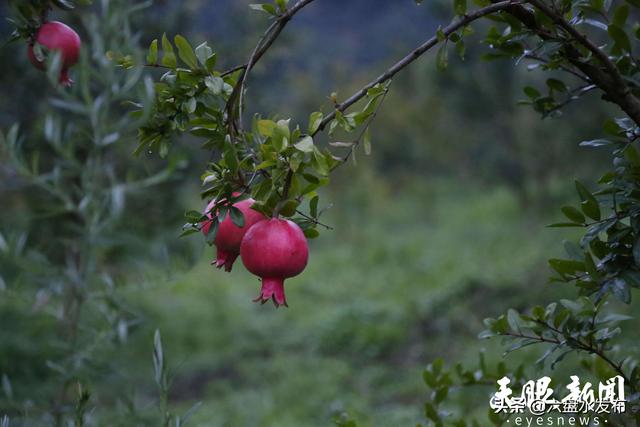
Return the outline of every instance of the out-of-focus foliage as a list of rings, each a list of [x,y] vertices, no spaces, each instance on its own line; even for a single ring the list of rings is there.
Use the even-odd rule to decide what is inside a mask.
[[[97,399],[129,398],[94,389],[93,382],[104,372],[113,372],[112,357],[141,322],[141,315],[130,307],[123,296],[127,288],[144,279],[134,268],[146,260],[165,262],[173,233],[166,229],[171,217],[163,212],[168,200],[163,193],[175,172],[185,165],[178,154],[161,167],[133,164],[130,159],[132,136],[140,123],[130,117],[124,105],[134,92],[148,105],[153,93],[151,84],[144,84],[142,69],[122,73],[105,56],[110,48],[128,46],[136,52],[137,37],[130,27],[130,14],[136,11],[126,1],[111,1],[94,10],[82,11],[84,46],[80,63],[74,70],[76,83],[72,91],[56,88],[55,73],[50,72],[51,87],[43,96],[23,102],[45,103],[41,119],[21,126],[15,124],[1,133],[4,184],[2,197],[5,207],[0,234],[1,331],[2,351],[0,361],[4,390],[0,405],[14,425],[83,425],[95,418],[88,406]],[[33,329],[29,332],[22,327],[30,324]]]

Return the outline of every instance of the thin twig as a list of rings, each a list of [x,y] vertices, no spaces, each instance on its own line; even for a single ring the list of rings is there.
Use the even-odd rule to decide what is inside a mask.
[[[602,349],[594,345],[573,337],[565,335],[562,331],[547,323],[540,320],[535,320],[538,324],[545,327],[549,330],[563,337],[568,341],[573,342],[575,346],[579,349],[595,355],[599,357],[612,367],[618,374],[624,378],[625,382],[629,386],[632,391],[636,390],[635,385],[631,382],[629,377],[625,374],[622,368],[623,362],[617,363],[612,360]]]
[[[287,24],[295,14],[315,0],[299,0],[296,4],[282,13],[267,29],[256,45],[247,63],[241,66],[235,67],[235,71],[243,70],[239,83],[235,86],[233,91],[229,98],[227,106],[229,126],[234,126],[234,113],[237,112],[238,126],[238,130],[242,130],[242,116],[243,96],[249,73],[257,63],[273,44]]]
[[[526,1],[549,18],[556,26],[561,28],[573,41],[585,48],[604,66],[604,70],[584,60],[581,52],[569,42],[565,44],[568,60],[585,74],[607,94],[612,102],[616,103],[636,124],[640,124],[640,99],[633,94],[630,87],[621,74],[616,65],[608,55],[564,18],[560,13],[556,12],[541,0],[528,0]],[[515,7],[510,13],[539,35],[543,39],[549,39],[549,33],[537,24],[534,16],[532,20],[531,12],[521,7]]]
[[[324,117],[318,129],[314,134],[323,130],[331,121],[335,119],[336,111],[342,112],[366,96],[368,90],[378,84],[388,81],[400,71],[415,61],[422,55],[433,47],[438,44],[439,40],[437,36],[434,36],[421,45],[399,61],[374,80],[369,83],[345,101],[337,105],[334,111]],[[446,38],[461,28],[480,18],[493,13],[504,10],[511,6],[521,3],[513,0],[508,0],[496,3],[474,11],[464,16],[441,30]]]
[[[225,71],[220,74],[220,77],[224,77],[238,71],[246,68],[247,66],[247,64],[242,64],[231,68]]]
[[[155,63],[157,64],[142,64],[143,67],[150,68],[157,68],[170,70],[174,70],[174,68],[166,66],[159,64]]]
[[[336,164],[331,170],[334,170],[341,165],[347,162],[355,150],[360,144],[366,132],[370,127],[372,123],[378,114],[384,101],[388,94],[389,88],[385,86],[384,92],[381,98],[374,111],[360,131],[354,143],[346,155],[342,158],[341,162]]]
[[[611,75],[613,77],[621,83],[624,82],[620,75],[616,66],[606,53],[604,52],[590,40],[562,17],[559,13],[554,11],[541,1],[537,0],[526,0],[532,5],[538,9],[563,29],[574,39],[594,54],[605,67]]]
[[[593,84],[587,84],[570,91],[566,99],[547,111],[544,112],[543,117],[544,118],[548,117],[551,113],[560,110],[572,102],[591,91],[599,87]]]
[[[562,65],[558,65],[558,68],[572,75],[588,84],[592,84],[590,80],[587,76],[583,75],[568,67]],[[549,61],[544,58],[539,56],[532,53],[529,53],[524,56],[527,60],[528,59],[534,60],[542,63],[548,66]]]

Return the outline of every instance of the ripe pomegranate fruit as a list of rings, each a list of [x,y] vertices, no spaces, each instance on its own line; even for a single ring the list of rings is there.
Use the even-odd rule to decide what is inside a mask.
[[[217,252],[215,264],[217,268],[222,268],[224,265],[225,271],[230,272],[234,263],[240,252],[240,246],[243,238],[248,229],[257,222],[265,219],[264,215],[250,208],[255,201],[250,198],[235,203],[233,206],[237,208],[243,213],[244,221],[243,227],[239,227],[234,224],[228,212],[224,220],[219,224],[214,243]],[[213,218],[211,211],[217,202],[213,200],[206,207],[205,213],[209,218]],[[212,221],[210,220],[204,222],[201,230],[206,236],[210,229]],[[239,193],[234,194],[236,197]]]
[[[308,245],[303,232],[297,224],[288,220],[274,218],[261,221],[252,226],[242,240],[240,251],[242,261],[248,270],[262,279],[261,293],[254,301],[266,302],[271,298],[277,307],[281,305],[287,306],[284,288],[284,280],[297,275],[303,271],[307,264],[308,258]]]
[[[68,26],[60,22],[53,21],[44,23],[38,30],[34,41],[51,51],[60,51],[62,63],[59,79],[60,83],[66,86],[69,86],[74,82],[69,78],[68,69],[78,62],[81,44],[80,38],[76,32]],[[41,70],[45,70],[46,64],[41,60],[37,58],[34,49],[34,45],[30,44],[28,50],[28,55],[31,62],[35,67]]]

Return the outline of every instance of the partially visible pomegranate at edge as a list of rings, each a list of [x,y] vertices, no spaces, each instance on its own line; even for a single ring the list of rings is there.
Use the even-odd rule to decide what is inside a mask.
[[[289,220],[273,218],[261,221],[252,226],[245,235],[240,248],[241,259],[248,270],[262,279],[261,294],[253,301],[265,303],[271,298],[277,307],[281,305],[287,306],[284,288],[284,279],[296,276],[302,272],[308,263],[308,244],[303,232],[298,225]]]
[[[51,21],[43,24],[38,30],[34,41],[51,51],[60,51],[62,62],[59,79],[60,83],[66,86],[69,86],[74,82],[70,79],[68,69],[78,62],[81,44],[81,40],[78,34],[71,28],[65,24],[57,21]],[[30,44],[28,48],[28,56],[31,63],[37,68],[44,71],[46,67],[45,62],[38,59],[34,51],[34,45]]]
[[[265,216],[259,212],[250,208],[255,201],[250,198],[235,203],[233,206],[237,208],[243,213],[244,221],[243,227],[239,227],[234,224],[229,213],[228,213],[223,221],[219,224],[214,243],[217,252],[216,257],[215,264],[218,269],[224,267],[225,271],[230,272],[234,263],[240,252],[240,245],[245,234],[250,227],[259,221],[264,220]],[[216,204],[215,199],[206,206],[205,213],[209,218],[213,218],[211,211]],[[207,235],[211,226],[211,220],[202,223],[202,232]],[[234,196],[238,196],[237,192]]]

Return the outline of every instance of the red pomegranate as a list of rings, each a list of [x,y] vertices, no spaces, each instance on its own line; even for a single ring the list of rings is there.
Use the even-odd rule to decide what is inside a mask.
[[[240,246],[243,238],[248,229],[257,222],[265,219],[264,215],[250,208],[255,201],[250,198],[238,202],[232,205],[243,213],[244,221],[243,227],[235,226],[228,212],[225,218],[219,225],[214,242],[217,252],[215,264],[217,268],[222,268],[224,265],[225,271],[230,272],[234,263],[240,252]],[[209,218],[213,218],[211,211],[217,202],[214,200],[209,203],[206,208],[205,213]],[[204,222],[202,228],[202,232],[207,235],[211,226],[211,220]],[[234,194],[236,197],[239,193]]]
[[[59,80],[62,85],[69,86],[73,83],[69,76],[68,69],[78,62],[81,44],[80,38],[76,32],[68,26],[60,22],[52,21],[43,24],[38,30],[34,41],[51,51],[61,51],[62,63]],[[30,44],[28,50],[28,55],[31,62],[35,67],[41,70],[45,70],[45,63],[37,58],[34,52],[34,45]]]
[[[248,270],[262,279],[261,293],[254,301],[266,302],[271,298],[277,307],[281,305],[287,306],[284,288],[284,280],[297,275],[303,271],[307,264],[308,258],[308,245],[303,232],[297,224],[288,220],[274,218],[261,221],[252,226],[242,240],[240,251],[242,261]]]

